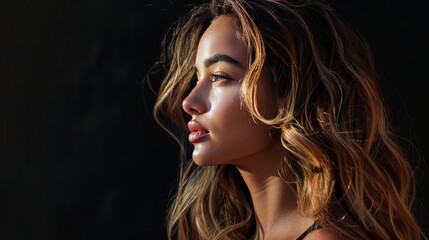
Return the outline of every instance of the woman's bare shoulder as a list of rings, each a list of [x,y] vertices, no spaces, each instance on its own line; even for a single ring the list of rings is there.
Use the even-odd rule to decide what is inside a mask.
[[[329,230],[323,229],[317,229],[308,234],[304,239],[307,240],[345,240],[347,239],[343,237],[339,235],[339,234]]]

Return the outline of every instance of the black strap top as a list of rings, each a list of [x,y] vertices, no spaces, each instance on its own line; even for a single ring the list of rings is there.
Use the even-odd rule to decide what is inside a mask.
[[[312,223],[314,224],[312,225],[304,232],[296,239],[298,240],[302,240],[311,232],[315,230],[320,228],[316,223]]]

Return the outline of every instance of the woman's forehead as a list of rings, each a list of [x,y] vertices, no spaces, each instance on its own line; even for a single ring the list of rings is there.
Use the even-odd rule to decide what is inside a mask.
[[[238,61],[242,66],[246,66],[247,50],[240,40],[238,36],[238,32],[235,21],[236,21],[234,17],[225,15],[222,15],[213,20],[210,26],[206,30],[203,34],[199,42],[197,52],[196,61],[196,65],[203,64],[205,60],[213,56],[221,54],[229,56],[234,59]]]

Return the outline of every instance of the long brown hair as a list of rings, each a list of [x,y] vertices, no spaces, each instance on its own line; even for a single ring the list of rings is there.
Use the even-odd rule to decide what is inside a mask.
[[[363,38],[344,23],[325,2],[314,0],[291,1],[287,0],[214,0],[210,3],[198,5],[181,18],[166,36],[161,62],[166,68],[167,72],[160,88],[154,111],[155,118],[180,144],[183,153],[179,184],[168,215],[168,233],[171,240],[175,235],[180,239],[249,239],[254,237],[256,224],[250,195],[241,177],[235,168],[229,165],[201,167],[186,158],[185,144],[186,117],[180,105],[192,86],[196,50],[200,37],[213,19],[221,15],[235,16],[241,40],[248,50],[248,71],[242,82],[241,97],[244,106],[254,119],[269,126],[275,131],[287,153],[278,173],[286,181],[295,183],[299,210],[302,215],[314,217],[319,225],[352,239],[420,239],[423,235],[412,213],[414,190],[413,170],[390,128],[382,97],[379,90],[377,74],[369,47]],[[277,110],[277,115],[267,118],[257,104],[259,80],[263,69],[267,69],[271,76],[269,86],[273,103]]]

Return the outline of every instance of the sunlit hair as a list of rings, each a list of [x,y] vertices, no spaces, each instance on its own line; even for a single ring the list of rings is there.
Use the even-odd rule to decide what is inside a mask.
[[[345,24],[325,2],[308,0],[303,1],[271,0],[248,1],[238,0],[216,0],[197,6],[179,20],[167,35],[160,63],[167,69],[154,109],[155,118],[181,145],[183,158],[177,192],[172,202],[167,221],[169,238],[188,239],[250,239],[255,236],[256,223],[249,192],[238,171],[231,165],[201,167],[187,159],[185,138],[187,117],[181,106],[194,81],[194,67],[198,42],[212,20],[221,15],[235,16],[238,37],[248,49],[248,70],[242,81],[241,96],[243,106],[256,121],[270,126],[287,153],[278,171],[283,180],[294,185],[299,210],[302,215],[314,217],[320,226],[352,239],[422,239],[422,232],[412,213],[414,190],[413,172],[410,165],[391,131],[378,86],[378,79],[371,53],[365,41]],[[278,111],[274,116],[264,116],[264,110],[258,106],[258,89],[261,85],[259,76],[264,68],[270,75],[268,86],[272,102]]]

